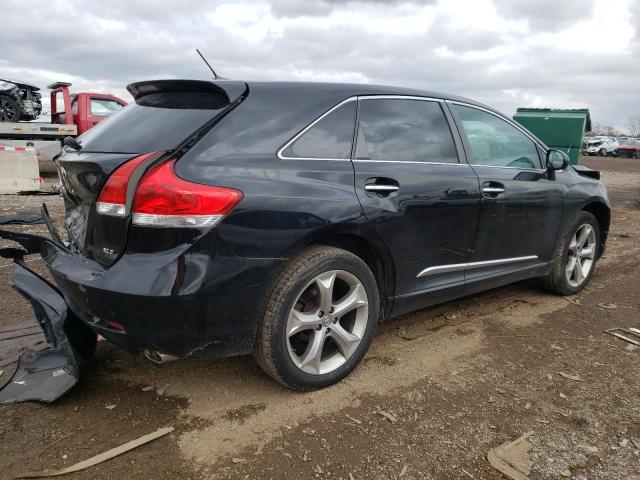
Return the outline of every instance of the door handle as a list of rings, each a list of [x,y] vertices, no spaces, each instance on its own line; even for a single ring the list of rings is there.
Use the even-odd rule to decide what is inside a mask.
[[[398,191],[400,187],[398,181],[392,178],[386,177],[376,177],[372,178],[368,178],[365,182],[364,189],[368,196],[381,197],[388,196]]]
[[[485,198],[494,198],[504,193],[506,189],[502,183],[493,181],[489,181],[482,184],[482,193]]]
[[[395,185],[368,184],[370,185],[365,185],[365,191],[383,194],[388,194],[399,190],[399,186]]]

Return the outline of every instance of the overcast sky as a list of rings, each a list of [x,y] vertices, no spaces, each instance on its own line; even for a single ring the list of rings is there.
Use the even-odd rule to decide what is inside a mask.
[[[234,1],[166,0],[139,2],[128,0],[81,1],[77,0],[0,0],[0,76],[25,80],[43,87],[54,81],[71,81],[78,90],[105,91],[130,99],[124,87],[130,82],[155,78],[211,78],[193,49],[200,48],[220,75],[233,79],[256,80],[310,80],[389,84],[449,92],[482,101],[512,115],[518,106],[590,108],[593,122],[625,128],[627,117],[640,113],[640,0],[419,0],[408,2],[397,0],[238,0]]]

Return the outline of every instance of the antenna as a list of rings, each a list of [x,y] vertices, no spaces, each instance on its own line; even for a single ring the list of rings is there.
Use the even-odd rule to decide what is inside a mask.
[[[200,50],[196,48],[196,51],[198,54],[202,59],[207,66],[211,71],[213,73],[214,79],[216,79],[220,78],[216,73],[209,63],[200,51]]]

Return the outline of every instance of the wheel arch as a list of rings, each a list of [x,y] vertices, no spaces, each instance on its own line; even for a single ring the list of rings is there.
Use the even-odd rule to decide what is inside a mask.
[[[598,256],[602,255],[608,234],[610,223],[610,208],[604,201],[597,199],[592,199],[583,206],[581,210],[591,213],[596,219],[599,225],[601,238],[601,247]]]
[[[307,237],[302,241],[298,242],[295,248],[296,252],[313,245],[328,245],[348,251],[363,260],[371,270],[376,280],[380,296],[380,321],[387,317],[392,308],[392,300],[395,290],[395,269],[392,258],[384,242],[373,233],[369,232],[358,225],[348,226],[343,224],[337,228],[322,231]]]

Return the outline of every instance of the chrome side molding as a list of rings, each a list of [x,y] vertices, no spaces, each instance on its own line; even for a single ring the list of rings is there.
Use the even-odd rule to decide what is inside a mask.
[[[529,261],[538,259],[538,255],[533,255],[531,256],[517,257],[475,262],[443,265],[428,267],[418,273],[417,278],[425,277],[435,275],[460,271],[485,267],[492,266]]]

